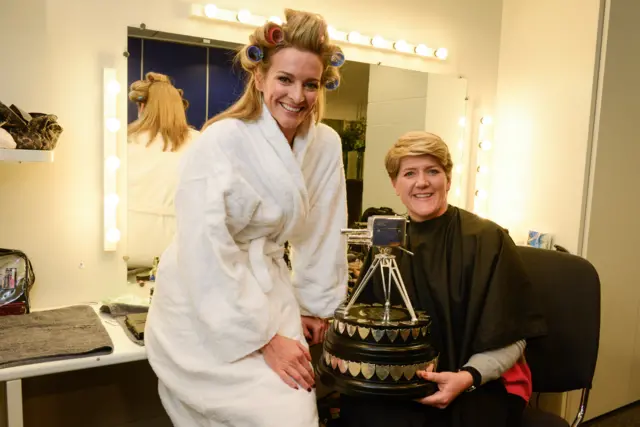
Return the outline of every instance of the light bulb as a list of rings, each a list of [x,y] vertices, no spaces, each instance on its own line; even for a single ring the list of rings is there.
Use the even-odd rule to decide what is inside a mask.
[[[356,31],[352,31],[348,34],[347,39],[348,41],[352,43],[359,43],[361,39],[361,34]]]
[[[376,35],[371,41],[372,46],[376,47],[377,48],[381,48],[385,47],[386,43],[386,42],[382,36]]]
[[[448,50],[445,48],[439,48],[435,50],[435,56],[440,59],[444,60],[445,59],[448,57]]]
[[[477,167],[477,172],[483,174],[487,174],[489,171],[488,167],[480,165],[480,166]]]
[[[110,208],[114,208],[118,205],[120,200],[118,195],[114,193],[105,196],[105,205],[109,207]]]
[[[281,18],[277,16],[272,16],[267,20],[270,22],[274,23],[278,25],[283,25],[283,22]]]
[[[461,189],[458,187],[457,189],[456,187],[455,194],[458,198],[459,197],[461,193]]]
[[[106,235],[106,240],[111,243],[116,243],[120,241],[121,235],[120,231],[116,228],[111,228],[107,230]]]
[[[216,15],[217,11],[217,7],[213,4],[206,4],[204,10],[205,16],[209,18],[214,18]]]
[[[493,122],[491,117],[489,116],[485,116],[481,118],[480,123],[484,125],[491,125],[492,123]]]
[[[460,117],[458,123],[459,126],[461,127],[465,127],[466,125],[466,118],[464,117]]]
[[[463,167],[462,165],[457,165],[455,168],[455,172],[460,174],[461,173],[462,173],[464,168]]]
[[[105,167],[110,171],[114,171],[118,169],[120,167],[120,163],[121,163],[119,158],[115,156],[109,156],[105,161]]]
[[[248,23],[251,17],[251,14],[249,10],[243,9],[244,10],[240,10],[237,15],[237,20],[242,23]]]
[[[420,55],[425,56],[432,56],[433,54],[433,50],[429,48],[425,45],[424,44],[420,44],[415,47],[415,52]]]
[[[120,128],[120,121],[116,118],[110,117],[112,118],[107,118],[106,122],[105,123],[107,130],[114,133],[118,131]]]
[[[479,199],[483,200],[487,198],[487,191],[482,189],[477,189],[479,190],[476,190],[475,194]]]
[[[487,140],[484,140],[480,142],[479,146],[481,149],[486,151],[491,149],[492,148],[492,144],[491,142]]]
[[[120,92],[121,88],[120,83],[115,80],[111,80],[107,85],[107,92],[111,95],[116,95]]]
[[[337,39],[338,37],[338,33],[336,29],[332,26],[328,26],[327,30],[331,39]]]
[[[402,40],[398,40],[398,41],[394,43],[394,49],[401,52],[409,52],[410,50],[409,46],[406,41]]]

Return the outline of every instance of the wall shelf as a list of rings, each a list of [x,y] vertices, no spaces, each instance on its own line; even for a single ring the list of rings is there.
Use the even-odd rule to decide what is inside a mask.
[[[0,162],[16,162],[20,163],[25,162],[53,162],[54,158],[54,151],[35,150],[13,149],[0,149]]]

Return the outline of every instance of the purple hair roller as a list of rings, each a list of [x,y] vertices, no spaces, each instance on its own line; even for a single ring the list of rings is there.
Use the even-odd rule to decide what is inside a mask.
[[[333,53],[333,54],[330,62],[332,66],[336,67],[340,67],[344,64],[345,60],[345,57],[343,53],[339,51],[337,51]]]
[[[258,62],[262,61],[263,57],[263,52],[261,48],[255,45],[251,45],[247,50],[247,55],[250,60],[254,62]]]
[[[340,80],[336,78],[328,81],[325,84],[325,88],[330,91],[337,89],[340,83]]]

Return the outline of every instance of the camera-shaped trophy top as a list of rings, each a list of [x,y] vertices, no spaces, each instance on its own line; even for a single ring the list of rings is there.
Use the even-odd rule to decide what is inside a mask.
[[[398,248],[412,255],[414,255],[403,247],[406,242],[406,231],[408,220],[401,216],[371,216],[368,220],[366,229],[345,229],[341,232],[347,235],[347,243],[364,245],[378,248],[379,252],[374,259],[346,306],[345,311],[349,312],[379,266],[381,270],[383,288],[385,300],[382,322],[388,322],[391,318],[391,285],[395,284],[410,314],[412,320],[416,322],[417,318],[410,300],[395,259],[391,252],[392,248]]]
[[[347,235],[347,240],[349,244],[356,244],[365,245],[369,247],[374,246],[380,248],[389,248],[398,247],[402,248],[406,242],[406,232],[407,218],[400,216],[370,216],[367,222],[367,227],[362,229],[343,229],[342,233]]]

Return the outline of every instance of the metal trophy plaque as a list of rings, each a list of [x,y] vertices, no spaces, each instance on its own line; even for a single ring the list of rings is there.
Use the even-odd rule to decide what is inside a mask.
[[[318,365],[319,378],[327,386],[347,395],[389,397],[412,399],[424,397],[435,392],[437,386],[418,377],[416,371],[437,367],[438,354],[431,344],[430,335],[431,320],[426,312],[414,311],[395,259],[391,252],[395,246],[413,255],[402,247],[405,243],[407,219],[397,216],[371,216],[368,221],[366,229],[347,229],[342,231],[348,237],[348,243],[377,247],[379,251],[351,298],[346,301],[335,311],[331,326],[326,335],[323,347],[323,355]],[[385,300],[384,304],[376,303],[372,304],[356,303],[357,299],[379,269],[381,275]],[[392,287],[397,288],[405,306],[392,306],[390,300]]]

